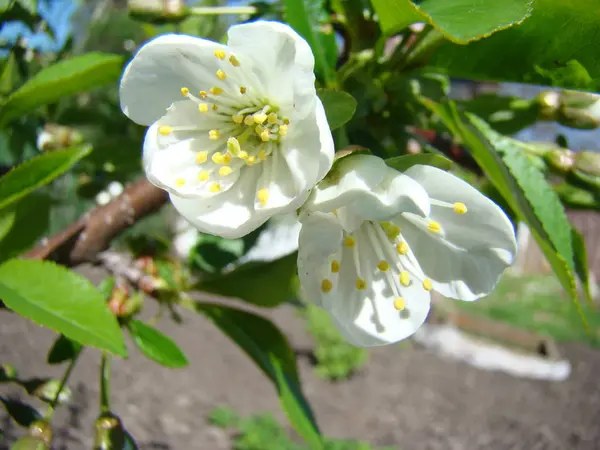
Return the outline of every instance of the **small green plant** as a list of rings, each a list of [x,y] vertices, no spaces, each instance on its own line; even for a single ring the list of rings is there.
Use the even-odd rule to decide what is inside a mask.
[[[217,407],[209,414],[209,422],[217,427],[235,430],[235,435],[232,445],[232,450],[309,450],[308,446],[292,440],[287,431],[270,413],[257,414],[246,417],[240,417],[233,409],[226,407]],[[325,439],[324,450],[377,450],[369,444],[364,442],[332,439]],[[378,449],[381,450],[394,450],[392,447]]]
[[[346,378],[351,374],[362,367],[367,360],[368,354],[366,349],[356,347],[350,344],[342,337],[333,324],[327,312],[311,304],[308,304],[305,313],[307,321],[307,330],[313,337],[315,341],[314,354],[317,362],[315,372],[320,378],[335,380]]]

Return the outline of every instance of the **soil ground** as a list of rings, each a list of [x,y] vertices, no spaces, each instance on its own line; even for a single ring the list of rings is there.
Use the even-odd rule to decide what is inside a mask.
[[[367,366],[349,380],[333,383],[315,378],[309,357],[311,342],[293,308],[285,306],[273,311],[265,311],[289,337],[298,354],[304,390],[314,409],[324,434],[333,437],[367,440],[373,444],[407,450],[504,450],[594,450],[600,448],[600,351],[577,344],[559,346],[560,352],[573,363],[572,376],[562,383],[516,379],[504,374],[481,371],[461,362],[445,359],[413,344],[372,349]],[[180,370],[166,369],[144,358],[130,347],[130,360],[113,362],[112,405],[138,443],[141,450],[230,450],[230,437],[227,432],[207,424],[206,417],[215,406],[229,405],[242,414],[271,411],[284,422],[273,387],[239,349],[203,318],[186,315],[183,327],[166,321],[160,328],[181,346],[190,360],[190,367]],[[85,350],[69,384],[73,391],[72,403],[58,410],[55,435],[55,449],[90,449],[93,422],[98,410],[98,351]],[[38,376],[60,376],[64,368],[45,366],[45,355],[56,334],[3,310],[0,314],[0,361],[14,364],[23,378]],[[0,426],[9,442],[23,431],[10,424],[4,412],[0,410]],[[20,391],[0,386],[1,394],[21,395]],[[0,443],[0,449],[8,449],[6,441]]]

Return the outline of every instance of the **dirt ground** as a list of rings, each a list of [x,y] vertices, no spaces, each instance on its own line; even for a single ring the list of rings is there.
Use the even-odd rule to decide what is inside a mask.
[[[375,348],[365,369],[347,381],[332,384],[314,377],[309,357],[298,356],[304,391],[312,404],[323,432],[332,437],[363,439],[377,445],[407,450],[467,450],[490,449],[533,450],[600,449],[600,352],[580,345],[561,346],[560,351],[574,364],[571,378],[561,383],[516,379],[501,373],[484,372],[459,362],[444,359],[416,345]],[[177,370],[163,368],[139,355],[130,345],[130,360],[113,362],[112,405],[143,450],[229,449],[230,438],[227,432],[207,424],[206,416],[217,405],[230,405],[242,414],[270,411],[284,421],[273,388],[247,357],[203,317],[187,316],[183,326],[165,322],[160,327],[181,346],[190,360],[189,368]],[[57,412],[55,449],[90,449],[93,420],[98,410],[98,351],[86,350],[75,370],[69,384],[73,391],[72,403]],[[3,310],[0,314],[0,361],[14,364],[23,378],[35,376],[61,376],[63,368],[46,366],[43,360],[55,334]],[[287,306],[267,313],[285,332],[301,356],[310,351],[310,339],[292,308]],[[0,410],[0,424],[9,442],[22,431],[10,424],[4,412]],[[18,395],[19,391],[0,385],[0,393]],[[0,443],[0,449],[8,449],[6,441]]]

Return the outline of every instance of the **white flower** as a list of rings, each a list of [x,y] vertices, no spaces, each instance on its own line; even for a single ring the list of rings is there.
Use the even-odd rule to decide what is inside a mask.
[[[231,238],[246,235],[275,214],[293,211],[305,201],[309,191],[330,170],[335,150],[323,107],[315,92],[314,58],[307,43],[289,27],[281,23],[260,21],[230,27],[227,46],[195,37],[172,34],[159,37],[142,47],[126,69],[120,87],[121,106],[125,114],[139,124],[149,125],[144,144],[143,164],[149,181],[169,192],[172,202],[182,215],[201,231]]]
[[[504,269],[512,263],[516,252],[516,243],[512,224],[500,208],[464,181],[437,168],[417,165],[402,173],[390,168],[379,158],[366,155],[351,155],[339,160],[328,175],[313,191],[300,216],[302,227],[299,239],[298,269],[302,287],[307,297],[329,312],[341,333],[354,345],[368,347],[396,342],[411,335],[424,323],[430,308],[430,292],[434,289],[446,296],[469,301],[486,295],[493,289]]]

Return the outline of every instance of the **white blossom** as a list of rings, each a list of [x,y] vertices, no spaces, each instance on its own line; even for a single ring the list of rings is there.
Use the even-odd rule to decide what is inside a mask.
[[[231,238],[244,236],[261,225],[272,215],[293,211],[303,204],[310,190],[330,170],[335,150],[323,107],[315,92],[314,59],[308,44],[286,24],[259,21],[230,27],[226,45],[190,36],[171,34],[158,37],[142,47],[126,69],[121,82],[120,99],[123,112],[137,123],[150,126],[145,136],[143,162],[148,179],[157,186],[167,190],[174,205],[182,215],[201,231]]]
[[[424,323],[430,308],[431,291],[435,290],[448,297],[471,301],[488,294],[494,287],[504,269],[512,263],[516,252],[516,244],[513,226],[501,209],[463,180],[434,167],[415,165],[403,173],[390,168],[379,158],[367,155],[350,155],[339,160],[328,175],[313,191],[300,215],[302,227],[299,239],[298,269],[302,287],[307,298],[328,311],[339,330],[354,345],[365,347],[393,343],[411,336]]]

